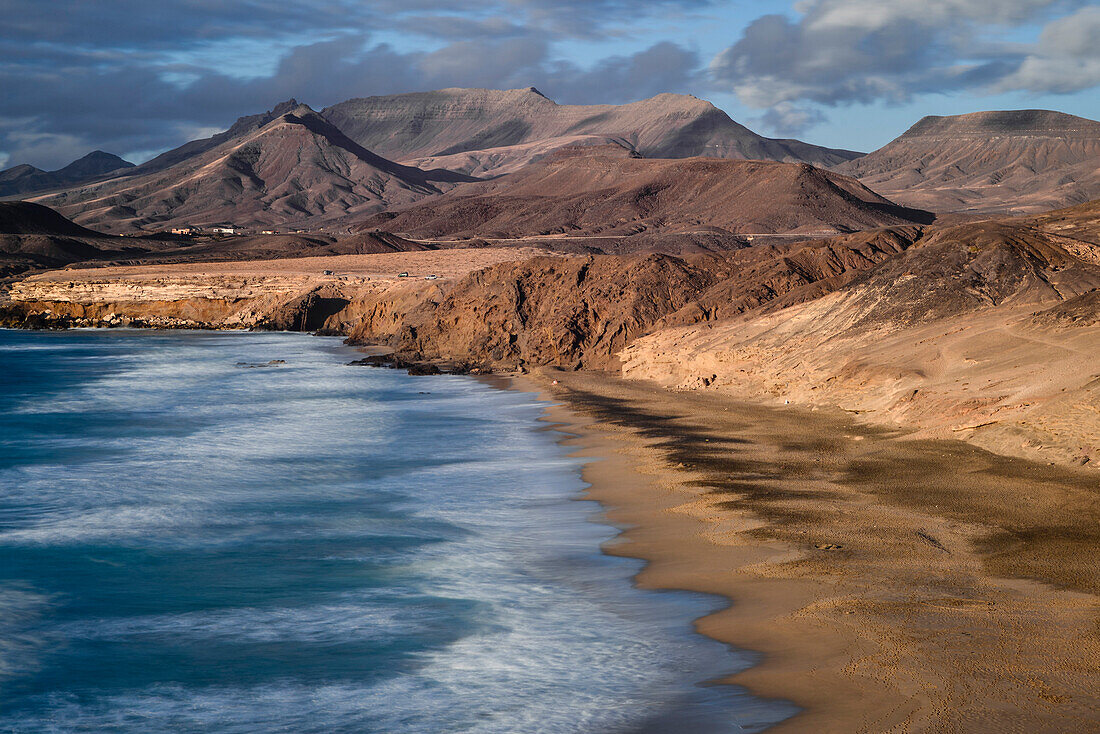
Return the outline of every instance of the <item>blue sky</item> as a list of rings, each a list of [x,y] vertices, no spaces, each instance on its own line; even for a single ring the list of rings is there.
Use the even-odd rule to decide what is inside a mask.
[[[0,167],[27,162],[49,170],[99,147],[139,162],[160,151],[226,127],[238,116],[262,111],[291,96],[318,108],[351,97],[458,86],[519,87],[533,85],[561,103],[626,102],[666,91],[694,94],[712,101],[738,121],[763,134],[861,150],[877,149],[925,114],[958,114],[977,110],[1040,107],[1100,119],[1100,3],[1075,0],[799,0],[792,2],[681,0],[488,0],[460,3],[431,0],[312,0],[276,3],[258,0],[0,0]]]

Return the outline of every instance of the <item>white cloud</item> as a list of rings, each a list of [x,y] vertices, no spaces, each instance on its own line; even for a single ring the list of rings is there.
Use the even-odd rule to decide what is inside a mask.
[[[1051,22],[1042,30],[1037,47],[1027,55],[1017,70],[1000,81],[995,87],[1000,91],[1023,90],[1044,93],[1069,93],[1091,88],[1100,84],[1100,7],[1086,7],[1069,16]]]
[[[808,102],[829,105],[883,101],[901,103],[918,94],[960,91],[990,93],[1005,88],[1024,88],[1039,92],[1076,91],[1098,84],[1095,39],[1100,36],[1100,8],[1092,7],[1064,16],[1081,2],[1048,0],[806,0],[797,4],[798,18],[768,14],[753,21],[735,43],[715,57],[708,68],[713,79],[751,106],[776,109],[777,119],[785,116],[780,105]],[[1038,44],[998,42],[1025,24],[1039,23],[1061,13],[1061,17],[1048,23]]]

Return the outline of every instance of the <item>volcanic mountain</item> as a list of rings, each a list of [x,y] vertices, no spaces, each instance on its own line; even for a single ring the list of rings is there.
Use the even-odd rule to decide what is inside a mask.
[[[396,204],[406,204],[425,196],[437,194],[470,177],[448,171],[426,171],[392,162],[361,147],[305,104],[287,110],[285,104],[266,115],[244,119],[224,134],[171,151],[136,170],[133,175],[44,197],[38,200],[81,223],[112,232],[189,225],[205,226],[228,222],[242,227],[283,225],[309,221],[312,228],[352,215],[362,215]]]
[[[940,212],[1037,212],[1088,201],[1100,197],[1100,122],[1052,111],[1039,110],[981,112],[951,117],[925,117],[888,145],[861,158],[838,165],[834,170],[856,177],[875,190],[900,203]]]
[[[764,138],[739,124],[709,102],[687,95],[663,94],[641,101],[620,105],[559,105],[533,88],[502,90],[452,88],[429,92],[352,99],[324,109],[322,114],[358,143],[389,158],[424,167],[442,167],[479,175],[507,173],[564,145],[620,143],[648,157],[683,158],[698,156],[737,159],[762,159],[830,166],[862,155],[851,151],[827,149],[799,141]]]
[[[93,181],[112,173],[119,174],[135,165],[115,155],[97,150],[55,171],[46,171],[24,164],[0,171],[0,197],[10,197],[65,187]]]
[[[446,195],[399,211],[384,212],[364,220],[362,228],[381,228],[418,237],[526,237],[553,234],[617,236],[641,233],[719,231],[738,234],[826,234],[932,220],[928,213],[897,206],[850,178],[802,164],[698,158],[674,159],[645,159],[619,146],[563,150],[516,173],[488,181],[466,185]]]

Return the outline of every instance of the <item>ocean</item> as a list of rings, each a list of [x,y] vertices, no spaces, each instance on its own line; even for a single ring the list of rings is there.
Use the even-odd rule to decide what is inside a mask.
[[[600,520],[600,506],[582,499],[581,460],[572,458],[539,418],[546,406],[528,393],[500,390],[463,376],[412,377],[397,371],[346,365],[358,355],[335,339],[297,334],[115,330],[32,332],[0,330],[0,732],[44,732],[724,732],[761,731],[794,710],[712,681],[754,663],[754,657],[693,633],[691,620],[723,606],[723,600],[695,594],[638,590],[631,581],[641,562],[603,555],[599,547],[619,532]]]

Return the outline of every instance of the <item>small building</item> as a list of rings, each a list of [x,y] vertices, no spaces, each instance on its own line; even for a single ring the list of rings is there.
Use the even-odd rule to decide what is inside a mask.
[[[178,227],[170,229],[170,233],[174,235],[191,235],[195,233],[195,229],[192,227]]]
[[[323,275],[329,276],[334,275],[334,271],[330,270],[323,270]]]
[[[269,229],[261,230],[261,234],[266,235],[275,235],[277,231]]]
[[[228,235],[235,235],[241,232],[239,228],[232,226],[218,226],[210,228],[210,231],[215,234]]]

